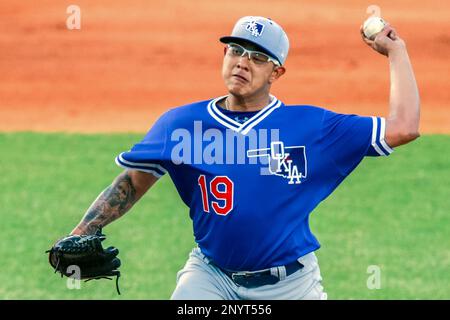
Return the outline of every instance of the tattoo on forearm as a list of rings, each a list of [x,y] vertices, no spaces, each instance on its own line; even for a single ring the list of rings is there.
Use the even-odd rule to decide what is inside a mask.
[[[79,226],[85,229],[85,233],[94,233],[100,227],[104,226],[120,217],[128,211],[133,205],[136,199],[136,190],[128,173],[126,171],[116,179],[111,186],[110,186],[104,191],[102,193],[91,206],[81,221]]]

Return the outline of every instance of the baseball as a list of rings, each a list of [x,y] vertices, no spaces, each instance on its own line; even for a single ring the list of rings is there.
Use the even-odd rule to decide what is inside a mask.
[[[386,23],[382,18],[378,17],[370,17],[364,22],[363,27],[363,32],[367,39],[374,40],[377,34],[381,31],[382,31],[386,24]]]

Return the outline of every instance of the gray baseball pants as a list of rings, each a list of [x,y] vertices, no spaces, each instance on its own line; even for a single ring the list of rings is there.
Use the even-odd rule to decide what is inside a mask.
[[[228,276],[213,264],[197,247],[193,249],[186,264],[177,274],[177,285],[171,297],[172,300],[327,300],[327,294],[323,291],[321,275],[316,255],[312,252],[298,259],[305,267],[288,276],[280,280],[277,284],[265,285],[254,288],[248,288],[238,285]]]

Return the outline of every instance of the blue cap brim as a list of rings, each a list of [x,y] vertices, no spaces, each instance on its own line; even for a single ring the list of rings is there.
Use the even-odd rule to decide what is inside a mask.
[[[224,36],[219,39],[222,43],[226,44],[234,42],[234,43],[241,44],[249,43],[253,45],[258,48],[258,50],[265,53],[269,55],[274,59],[277,60],[282,66],[282,64],[270,50],[268,50],[257,43],[246,38],[237,37],[229,36]]]

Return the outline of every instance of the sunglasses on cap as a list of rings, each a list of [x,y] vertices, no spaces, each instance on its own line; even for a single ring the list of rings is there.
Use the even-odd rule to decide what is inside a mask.
[[[281,66],[279,62],[265,53],[259,51],[249,50],[238,44],[234,43],[229,43],[227,44],[228,52],[229,52],[231,56],[238,57],[242,57],[246,55],[247,53],[251,61],[258,65],[261,65],[269,62],[273,62],[276,66]]]

